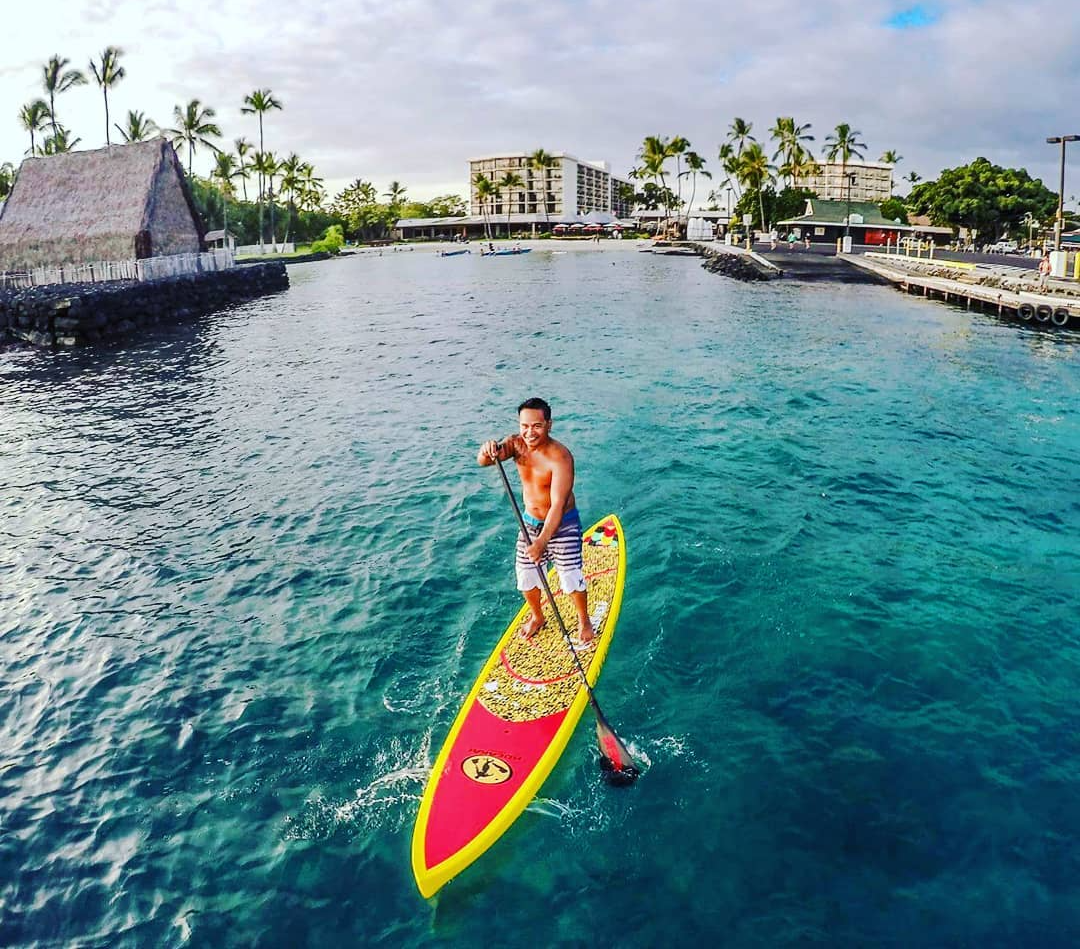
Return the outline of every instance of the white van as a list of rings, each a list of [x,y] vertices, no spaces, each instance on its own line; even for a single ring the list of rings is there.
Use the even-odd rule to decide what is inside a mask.
[[[988,253],[1000,253],[1004,254],[1011,253],[1017,253],[1019,249],[1016,241],[1012,240],[1000,240],[986,248]]]

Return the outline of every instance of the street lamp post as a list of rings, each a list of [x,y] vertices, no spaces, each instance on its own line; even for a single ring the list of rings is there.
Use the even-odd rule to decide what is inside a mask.
[[[1065,155],[1066,143],[1072,141],[1080,141],[1080,135],[1063,135],[1065,136],[1049,137],[1045,141],[1050,144],[1060,144],[1061,148],[1060,155],[1060,179],[1058,208],[1055,223],[1055,251],[1061,251],[1061,236],[1063,228],[1063,212],[1065,169]]]
[[[845,252],[847,252],[849,247],[851,191],[856,175],[853,171],[845,174],[847,182],[847,193],[845,223],[844,236],[844,244]]]

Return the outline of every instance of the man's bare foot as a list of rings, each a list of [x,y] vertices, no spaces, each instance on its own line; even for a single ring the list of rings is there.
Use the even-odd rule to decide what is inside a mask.
[[[596,636],[595,632],[590,621],[586,621],[583,625],[579,620],[579,641],[586,644],[595,640]]]
[[[527,639],[531,639],[545,624],[545,620],[543,616],[538,617],[534,615],[522,625],[521,634]]]

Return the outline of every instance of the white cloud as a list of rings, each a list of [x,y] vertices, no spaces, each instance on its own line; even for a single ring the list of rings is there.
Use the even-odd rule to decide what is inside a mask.
[[[452,4],[430,0],[290,3],[248,0],[215,6],[176,0],[52,1],[8,11],[0,51],[0,160],[19,160],[29,141],[15,119],[21,105],[39,93],[41,65],[55,52],[82,68],[109,43],[123,47],[128,75],[109,99],[116,122],[131,107],[171,125],[173,105],[195,97],[216,109],[227,143],[240,136],[257,139],[255,118],[239,113],[242,97],[256,87],[270,87],[286,108],[266,119],[267,146],[278,153],[299,152],[335,189],[360,176],[383,188],[392,178],[404,181],[416,197],[466,188],[466,158],[487,152],[542,147],[610,161],[615,172],[626,173],[645,134],[685,135],[711,161],[733,115],[749,118],[762,138],[778,114],[813,123],[818,148],[833,125],[845,120],[861,132],[871,158],[892,147],[905,157],[898,174],[914,169],[926,177],[982,154],[1000,164],[1023,166],[1056,188],[1057,154],[1044,137],[1080,129],[1070,102],[1080,69],[1069,48],[1080,33],[1080,8],[1053,0],[946,0],[932,5],[939,18],[927,27],[894,31],[884,23],[913,4],[886,0],[774,0],[721,4],[711,0],[551,0],[542,4],[465,0]],[[101,93],[92,85],[65,94],[58,102],[59,117],[91,148],[103,143]],[[1080,169],[1067,180],[1066,194],[1080,192]]]

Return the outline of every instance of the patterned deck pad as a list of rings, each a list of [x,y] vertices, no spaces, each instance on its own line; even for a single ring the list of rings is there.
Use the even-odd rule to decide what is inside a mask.
[[[580,675],[545,594],[543,600],[546,623],[530,640],[524,636],[523,629],[529,614],[508,641],[491,675],[481,688],[478,699],[487,710],[507,721],[530,721],[565,710],[570,706],[582,685]],[[619,556],[618,539],[614,524],[606,522],[584,539],[583,558],[588,594],[588,606],[597,638],[586,644],[579,643],[577,612],[570,597],[559,590],[556,573],[552,571],[548,579],[561,616],[584,668],[588,670],[596,654],[596,648],[607,633],[607,618],[615,590]]]

